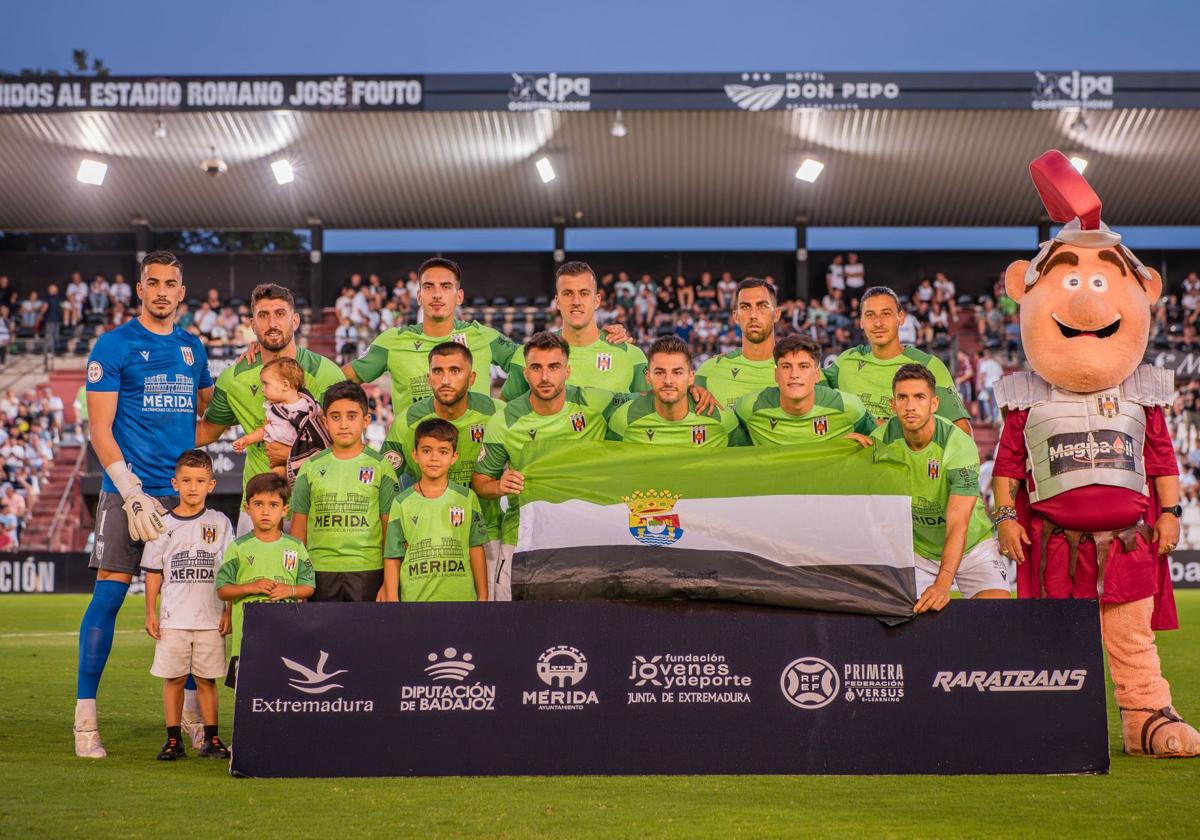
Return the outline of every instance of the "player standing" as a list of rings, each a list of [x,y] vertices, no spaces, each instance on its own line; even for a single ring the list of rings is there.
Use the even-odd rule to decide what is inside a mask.
[[[735,292],[733,321],[742,331],[742,349],[709,358],[697,370],[695,383],[709,390],[717,400],[729,408],[742,396],[774,384],[774,328],[780,317],[775,288],[766,279],[748,278],[739,283]]]
[[[92,445],[105,472],[95,518],[95,540],[89,567],[98,570],[95,589],[80,626],[77,695],[74,726],[76,756],[102,759],[106,754],[98,731],[97,690],[112,644],[116,618],[141,559],[144,543],[158,538],[165,531],[164,514],[179,502],[171,483],[179,455],[194,446],[196,416],[205,409],[214,389],[201,340],[175,326],[175,313],[186,294],[180,261],[168,251],[154,251],[143,257],[136,289],[142,308],[137,318],[101,335],[93,347],[87,366],[87,403]]]

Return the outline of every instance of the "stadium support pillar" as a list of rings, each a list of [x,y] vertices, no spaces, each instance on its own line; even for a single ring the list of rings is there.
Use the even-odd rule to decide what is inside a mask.
[[[310,256],[309,303],[313,310],[315,320],[319,323],[323,307],[322,270],[324,226],[318,221],[310,218]]]
[[[148,252],[152,250],[153,236],[148,221],[144,219],[134,219],[136,260],[139,264]]]
[[[798,217],[796,221],[795,234],[795,276],[792,290],[780,290],[781,295],[785,298],[790,297],[808,300],[809,296],[808,265],[807,232],[808,223],[806,217]]]
[[[1037,229],[1037,244],[1040,248],[1041,243],[1048,241],[1050,238],[1051,220],[1044,216],[1039,219]]]

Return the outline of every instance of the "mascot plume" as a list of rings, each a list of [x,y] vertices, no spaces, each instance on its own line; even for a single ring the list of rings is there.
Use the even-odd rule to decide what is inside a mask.
[[[1125,752],[1137,755],[1175,757],[1200,755],[1200,734],[1176,713],[1155,646],[1154,630],[1178,627],[1166,558],[1179,539],[1178,468],[1163,409],[1174,399],[1173,373],[1142,364],[1149,335],[1152,308],[1163,290],[1160,274],[1142,264],[1100,220],[1100,199],[1060,152],[1051,150],[1030,164],[1031,177],[1052,219],[1066,225],[1032,260],[1010,264],[1004,277],[1007,294],[1019,303],[1022,341],[1032,371],[1007,375],[995,385],[997,402],[1007,410],[993,474],[1001,552],[1019,562],[1018,591],[1022,597],[1097,598],[1100,603],[1102,636],[1121,714]]]

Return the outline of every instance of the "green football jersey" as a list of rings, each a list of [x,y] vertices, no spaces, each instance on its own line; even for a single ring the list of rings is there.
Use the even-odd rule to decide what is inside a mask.
[[[476,380],[471,390],[487,395],[491,393],[491,365],[495,364],[508,371],[513,355],[519,346],[492,328],[476,322],[455,321],[452,334],[442,337],[432,337],[425,334],[420,324],[386,330],[377,337],[363,356],[350,364],[361,382],[372,382],[387,372],[392,379],[392,402],[397,422],[392,429],[398,440],[399,424],[405,407],[432,394],[427,380],[429,367],[428,352],[442,342],[453,341],[463,344],[471,351]]]
[[[571,346],[568,364],[570,369],[568,383],[576,386],[600,388],[614,393],[647,391],[648,387],[645,376],[647,359],[643,351],[634,344],[612,344],[602,338],[591,344],[581,347]],[[523,346],[513,355],[509,370],[509,375],[501,394],[503,400],[510,401],[530,390],[524,375],[525,362]]]
[[[295,586],[315,586],[315,574],[308,552],[303,543],[287,534],[282,534],[278,540],[268,542],[260,540],[252,531],[232,542],[226,550],[221,567],[217,571],[215,584],[217,589],[230,584],[245,584],[263,578]],[[244,604],[252,602],[270,602],[269,596],[262,594],[250,594],[232,603],[232,656],[240,655]],[[275,603],[287,603],[290,599]]]
[[[380,453],[366,446],[355,458],[339,459],[330,448],[305,462],[294,486],[290,504],[292,514],[308,516],[306,544],[315,569],[320,572],[349,572],[382,569],[383,531],[380,516],[386,516],[398,491],[397,477],[392,467]]]
[[[247,435],[265,423],[265,403],[261,391],[260,375],[263,365],[261,354],[252,362],[239,362],[226,368],[218,377],[212,398],[204,416],[208,422],[227,426],[239,424]],[[297,346],[295,359],[305,371],[305,387],[319,405],[328,387],[344,379],[342,371],[333,361]],[[271,471],[264,444],[258,443],[246,448],[243,475],[243,488],[252,476]]]
[[[604,440],[607,429],[605,414],[613,400],[613,394],[604,390],[567,385],[563,409],[552,415],[540,415],[533,411],[528,394],[519,397],[493,416],[485,428],[483,446],[480,451],[475,471],[493,478],[499,478],[507,465],[520,472],[524,465],[523,452],[526,445],[535,440]],[[508,509],[504,514],[501,531],[502,541],[508,545],[516,545],[519,524],[518,501],[510,496]]]
[[[931,561],[940,562],[946,535],[945,513],[950,495],[975,497],[976,501],[970,516],[964,550],[964,554],[992,535],[993,527],[980,497],[979,479],[980,465],[978,450],[972,438],[948,420],[935,416],[935,431],[932,441],[922,450],[912,451],[905,441],[899,420],[893,417],[870,435],[907,464],[910,477],[914,548],[917,554]]]
[[[748,441],[739,425],[736,414],[730,409],[722,409],[713,415],[697,414],[693,399],[688,398],[689,412],[679,421],[667,421],[657,413],[653,394],[644,394],[611,406],[608,413],[608,440],[642,444],[696,447],[719,447],[745,445]]]
[[[814,388],[814,406],[802,415],[791,415],[781,408],[779,387],[769,387],[740,399],[736,407],[736,413],[754,445],[817,445],[840,438],[850,432],[869,435],[876,429],[876,423],[859,398],[851,394],[832,389],[818,382]]]
[[[478,599],[470,562],[470,548],[484,545],[488,538],[478,498],[470,489],[451,481],[441,497],[430,499],[418,493],[415,486],[402,491],[393,502],[387,530],[385,558],[403,558],[400,569],[400,600],[405,602],[424,601],[472,601]]]
[[[466,413],[451,422],[460,432],[457,446],[458,460],[450,469],[449,476],[451,481],[469,488],[488,419],[506,406],[503,401],[470,391]],[[398,473],[405,472],[414,480],[419,477],[416,465],[410,458],[414,448],[416,427],[425,420],[438,416],[434,410],[434,397],[430,396],[412,404],[399,426],[399,440],[385,441],[382,452]],[[501,516],[500,501],[479,499],[480,504],[490,539],[499,539]]]
[[[937,357],[911,346],[905,346],[900,354],[890,359],[880,359],[874,356],[869,345],[861,345],[843,351],[823,373],[828,386],[857,396],[877,420],[884,421],[894,416],[890,401],[893,393],[892,382],[898,368],[905,364],[915,363],[925,367],[934,375],[936,394],[939,399],[938,415],[952,422],[969,416],[945,364]]]
[[[711,357],[700,366],[696,373],[695,384],[708,390],[726,407],[732,407],[739,398],[747,394],[775,384],[775,363],[772,357],[761,361],[752,361],[745,358],[740,349],[725,354]]]

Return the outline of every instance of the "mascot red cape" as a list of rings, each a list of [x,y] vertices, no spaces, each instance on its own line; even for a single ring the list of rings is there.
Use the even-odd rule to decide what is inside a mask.
[[[1156,757],[1200,756],[1200,734],[1176,713],[1156,649],[1154,630],[1178,627],[1166,558],[1179,540],[1179,471],[1164,413],[1174,396],[1173,372],[1142,364],[1150,330],[1151,308],[1163,292],[1160,274],[1142,264],[1100,220],[1100,199],[1060,152],[1051,150],[1030,164],[1031,177],[1052,219],[1066,225],[1031,261],[1016,261],[1005,271],[1006,294],[1019,303],[1022,341],[1032,372],[1011,373],[995,386],[997,401],[1007,411],[993,472],[1001,553],[1018,562],[1018,593],[1021,597],[1096,598],[1100,603],[1102,636],[1121,714],[1125,752]]]

